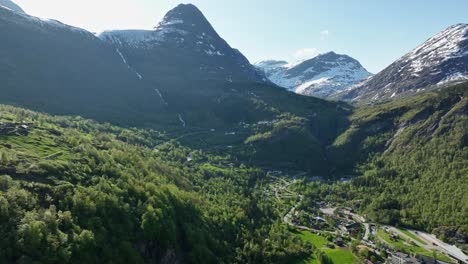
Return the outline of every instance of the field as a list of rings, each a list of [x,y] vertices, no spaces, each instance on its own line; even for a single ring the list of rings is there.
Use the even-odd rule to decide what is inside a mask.
[[[312,244],[317,248],[322,248],[326,247],[327,243],[330,243],[325,237],[314,234],[310,232],[304,231],[300,232],[298,232],[299,236],[304,240]]]
[[[340,264],[349,264],[358,263],[357,259],[350,250],[343,248],[337,248],[331,249],[326,246],[329,242],[325,237],[314,234],[310,232],[305,231],[297,232],[297,233],[302,239],[312,244],[324,253],[331,259],[333,263]],[[310,264],[314,264],[318,263],[317,259],[312,256],[309,258],[298,263]]]
[[[69,151],[55,142],[53,137],[41,132],[43,131],[34,130],[30,135],[26,136],[0,136],[0,144],[6,144],[10,145],[22,155],[23,155],[23,158],[40,158],[57,157],[53,159],[66,161],[70,159]]]

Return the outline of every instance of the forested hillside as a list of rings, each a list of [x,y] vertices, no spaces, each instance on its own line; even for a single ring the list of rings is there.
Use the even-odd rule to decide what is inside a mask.
[[[346,199],[360,201],[361,209],[377,222],[395,225],[401,225],[435,232],[452,241],[466,241],[468,234],[467,218],[468,214],[468,98],[468,84],[463,84],[438,92],[434,92],[385,104],[357,109],[351,118],[351,127],[336,140],[331,150],[338,171],[346,171],[352,168],[351,164],[361,164],[356,171],[363,176],[357,178],[349,185],[339,187],[344,189],[338,192]]]
[[[155,262],[171,263],[175,261],[194,263],[285,263],[310,255],[314,250],[293,236],[280,221],[285,213],[274,200],[263,194],[262,185],[267,170],[254,168],[258,165],[268,166],[263,160],[277,160],[270,168],[281,166],[282,156],[296,150],[295,156],[305,161],[301,166],[328,173],[327,178],[352,173],[361,175],[348,184],[325,185],[317,189],[310,189],[306,197],[351,203],[375,222],[412,227],[435,232],[453,240],[462,241],[467,237],[466,217],[468,208],[467,198],[467,84],[442,91],[371,107],[358,108],[350,118],[347,131],[346,120],[331,122],[333,115],[326,108],[307,119],[299,117],[302,113],[292,103],[289,111],[297,114],[280,114],[274,122],[267,122],[243,129],[256,132],[249,137],[245,133],[235,140],[247,138],[227,150],[215,148],[203,150],[193,138],[209,139],[209,134],[193,134],[178,136],[149,129],[122,128],[77,117],[55,117],[9,106],[0,106],[0,219],[1,248],[0,262],[80,263],[84,260],[90,262],[136,263]],[[318,142],[307,152],[302,152],[304,142]],[[325,133],[328,123],[330,131],[345,131],[339,136]],[[337,111],[350,111],[346,105],[338,105]],[[319,142],[331,142],[326,148]]]
[[[153,262],[172,263],[176,262],[199,263],[284,263],[294,258],[308,255],[312,250],[297,238],[292,237],[277,221],[279,213],[270,201],[263,198],[256,190],[257,181],[265,174],[261,171],[238,164],[225,157],[208,155],[200,151],[191,151],[166,138],[163,134],[150,130],[124,129],[79,118],[69,117],[54,117],[4,105],[0,109],[0,234],[0,263],[144,263]]]

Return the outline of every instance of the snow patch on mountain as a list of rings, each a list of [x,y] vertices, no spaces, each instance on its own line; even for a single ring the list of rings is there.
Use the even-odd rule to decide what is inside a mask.
[[[208,23],[201,13],[196,7],[189,5],[179,5],[178,7],[170,11],[156,26],[153,30],[111,30],[102,32],[97,34],[100,39],[122,46],[123,44],[136,48],[146,47],[144,46],[164,42],[175,38],[176,41],[181,43],[185,41],[185,35],[192,34],[196,23],[201,24]],[[210,49],[205,51],[213,55],[218,55],[218,52]],[[187,16],[189,14],[188,18],[202,22],[186,21],[182,18]],[[202,40],[207,36],[204,32],[198,37]],[[187,25],[191,23],[191,27]],[[188,12],[185,15],[184,12]]]
[[[224,54],[218,50],[208,49],[210,50],[205,50],[205,53],[209,55],[210,56],[224,56]]]
[[[468,39],[468,26],[464,24],[457,24],[439,33],[406,55],[402,58],[403,62],[410,62],[408,67],[411,69],[413,74],[416,74],[424,70],[424,69],[451,59],[462,57],[468,55],[468,50],[459,44]]]
[[[178,29],[165,27],[161,27],[154,30],[114,30],[106,31],[96,34],[100,39],[116,44],[120,46],[125,45],[137,48],[142,47],[146,45],[155,43],[160,42],[164,42],[169,34],[177,34],[181,36],[188,34],[186,31]]]
[[[454,82],[459,82],[468,81],[468,73],[463,73],[457,72],[448,76],[442,80],[438,83],[437,84],[437,85],[441,85]]]

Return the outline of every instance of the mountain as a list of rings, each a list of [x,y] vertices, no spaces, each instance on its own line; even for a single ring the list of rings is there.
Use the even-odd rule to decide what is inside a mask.
[[[129,125],[151,125],[158,124],[180,126],[179,115],[184,115],[185,109],[189,112],[200,105],[195,99],[207,100],[207,89],[213,91],[210,95],[214,101],[224,93],[223,87],[233,82],[246,82],[267,84],[254,68],[240,52],[232,48],[220,38],[198,9],[191,5],[181,5],[169,12],[154,31],[125,31],[102,33],[99,38],[85,30],[66,25],[58,21],[41,19],[0,7],[0,33],[9,36],[0,43],[0,71],[3,82],[0,102],[18,105],[42,111],[59,114],[72,114]],[[218,121],[209,113],[214,105],[209,104],[205,109],[196,109],[207,119]],[[220,81],[215,86],[213,81]],[[187,95],[182,100],[180,95]]]
[[[54,20],[47,20],[12,11],[6,8],[0,7],[0,33],[9,36],[0,42],[0,72],[2,81],[0,101],[4,103],[18,105],[46,112],[61,114],[73,114],[91,117],[102,120],[118,120],[127,119],[129,115],[134,116],[135,121],[140,122],[136,112],[147,111],[157,111],[159,102],[149,104],[148,93],[154,91],[146,88],[133,73],[128,70],[117,53],[98,38],[88,31],[70,26]]]
[[[23,9],[19,6],[13,2],[9,0],[0,0],[0,6],[2,6],[7,8],[13,11],[20,13],[25,13]]]
[[[337,54],[333,52],[323,54],[319,55],[309,60],[304,61],[298,64],[292,65],[284,61],[262,61],[255,64],[255,66],[264,71],[267,77],[274,83],[280,86],[300,94],[325,98],[352,86],[367,78],[371,75],[358,61],[346,55]]]
[[[190,4],[181,4],[169,12],[153,30],[127,30],[107,31],[99,34],[99,38],[109,43],[141,78],[147,78],[151,80],[166,78],[200,80],[247,81],[264,82],[266,78],[260,74],[238,50],[231,48],[227,42],[220,37],[198,8]]]
[[[0,103],[19,106],[38,111],[62,115],[77,115],[127,127],[140,127],[156,129],[169,133],[189,147],[232,154],[247,162],[272,164],[269,160],[283,158],[277,165],[283,167],[300,167],[306,170],[328,171],[328,164],[324,160],[324,149],[346,125],[346,117],[352,109],[346,104],[330,102],[289,92],[266,81],[239,51],[231,48],[217,34],[198,9],[191,5],[180,5],[168,13],[156,29],[149,31],[112,31],[96,36],[85,30],[69,26],[53,20],[45,20],[19,13],[0,7],[0,34],[9,35],[0,44],[0,75],[2,80]],[[265,145],[277,151],[280,155],[263,151]],[[324,166],[312,166],[317,162]]]
[[[337,96],[345,100],[377,101],[397,98],[444,86],[454,82],[468,80],[468,24],[456,24],[439,33],[380,72],[374,76]]]

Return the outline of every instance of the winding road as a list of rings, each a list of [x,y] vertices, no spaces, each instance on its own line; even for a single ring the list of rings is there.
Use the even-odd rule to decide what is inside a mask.
[[[282,200],[281,199],[278,194],[279,191],[284,191],[294,195],[298,195],[299,199],[291,209],[287,212],[283,218],[283,222],[288,225],[300,229],[315,232],[327,233],[336,235],[338,233],[335,231],[329,231],[319,230],[300,225],[296,224],[292,222],[292,217],[294,214],[298,206],[302,203],[303,199],[304,198],[302,194],[298,194],[293,192],[288,189],[288,187],[298,182],[297,181],[296,179],[293,179],[295,180],[289,182],[285,181],[285,185],[275,188],[275,197],[280,201]],[[305,173],[300,173],[294,176],[292,177],[296,178],[305,175]]]

